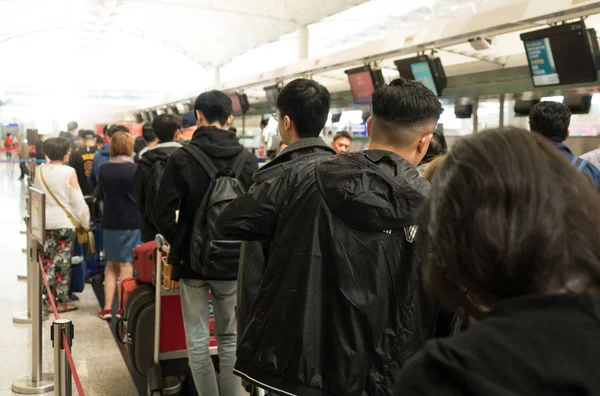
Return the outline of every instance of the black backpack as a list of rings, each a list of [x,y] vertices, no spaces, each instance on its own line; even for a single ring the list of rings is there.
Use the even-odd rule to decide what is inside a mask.
[[[216,220],[219,214],[235,199],[245,194],[246,190],[239,180],[244,164],[249,153],[245,148],[236,158],[231,168],[218,170],[210,158],[199,148],[189,144],[182,149],[187,152],[200,164],[207,173],[211,182],[195,214],[190,243],[190,262],[192,269],[207,279],[236,279],[238,271],[241,241],[224,239],[215,228]]]
[[[147,185],[145,191],[145,197],[144,210],[146,215],[151,219],[153,214],[162,178],[166,165],[166,161],[158,160],[158,159],[151,164],[151,168],[149,174],[148,172]]]

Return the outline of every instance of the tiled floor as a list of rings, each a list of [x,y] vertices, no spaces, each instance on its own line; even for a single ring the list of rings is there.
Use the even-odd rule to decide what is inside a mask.
[[[24,191],[27,184],[17,181],[18,168],[10,169],[10,165],[0,163],[0,357],[0,396],[17,395],[11,392],[11,382],[22,375],[30,373],[31,367],[30,349],[31,341],[31,326],[13,324],[12,317],[17,312],[26,310],[26,282],[17,280],[17,274],[26,272],[25,256],[22,250],[26,245],[26,238],[18,232],[25,228],[22,220],[24,213]],[[80,294],[79,310],[62,315],[73,321],[75,328],[75,338],[73,342],[73,356],[86,396],[111,395],[135,396],[137,392],[124,361],[108,326],[95,316],[100,307],[90,285],[86,285],[84,292]],[[43,322],[43,368],[45,372],[53,372],[52,353],[49,333],[51,320]]]

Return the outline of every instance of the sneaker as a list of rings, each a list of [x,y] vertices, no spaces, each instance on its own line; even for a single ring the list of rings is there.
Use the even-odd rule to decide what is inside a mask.
[[[112,316],[111,310],[100,310],[98,314],[99,318],[103,319],[104,320],[109,320],[113,317]]]
[[[121,313],[122,313],[121,309],[119,309],[116,314],[116,318],[120,318],[122,317]]]

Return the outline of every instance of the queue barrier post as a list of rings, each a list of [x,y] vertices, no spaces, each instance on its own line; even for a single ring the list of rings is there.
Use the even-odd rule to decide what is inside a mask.
[[[51,339],[54,350],[54,392],[55,396],[72,396],[72,373],[67,358],[65,342],[71,349],[74,332],[74,326],[70,319],[58,319],[53,322],[51,332]]]
[[[45,236],[45,194],[38,190],[30,188],[29,210],[30,216],[30,223],[28,229],[28,237],[30,241],[31,255],[29,271],[29,282],[31,282],[31,321],[32,325],[31,368],[31,375],[25,375],[15,380],[12,384],[12,388],[13,392],[21,394],[39,394],[48,392],[53,390],[54,386],[54,381],[52,373],[43,373],[42,368],[42,286],[40,269],[37,266],[38,248],[38,244],[43,243]]]

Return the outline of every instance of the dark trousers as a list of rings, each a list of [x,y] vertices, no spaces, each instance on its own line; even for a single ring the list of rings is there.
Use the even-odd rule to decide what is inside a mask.
[[[21,172],[21,176],[20,177],[21,179],[28,175],[29,173],[27,168],[27,164],[24,162],[20,162],[19,164]]]

